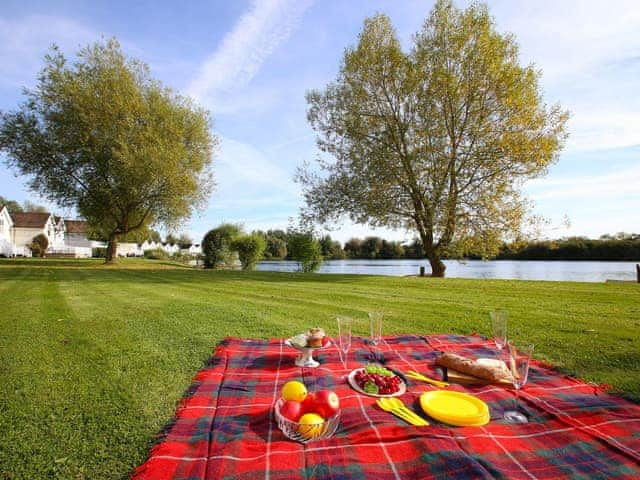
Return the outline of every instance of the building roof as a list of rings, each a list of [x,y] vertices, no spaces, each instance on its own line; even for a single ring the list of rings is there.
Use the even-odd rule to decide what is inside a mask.
[[[26,212],[22,213],[10,213],[14,224],[14,227],[19,228],[44,228],[51,214],[47,212],[46,213],[34,212]]]
[[[87,229],[87,222],[83,220],[65,220],[66,231],[71,234],[76,233],[81,234],[86,233]]]

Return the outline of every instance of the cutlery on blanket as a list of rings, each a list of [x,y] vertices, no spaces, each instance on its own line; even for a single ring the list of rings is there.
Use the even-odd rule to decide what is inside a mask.
[[[402,401],[396,398],[379,398],[376,402],[379,407],[385,411],[389,412],[404,420],[410,424],[416,426],[428,426],[429,424],[427,421],[410,410],[406,406]]]
[[[417,372],[411,370],[406,373],[406,377],[413,379],[422,381],[438,387],[440,388],[444,388],[450,385],[449,383],[429,378]]]

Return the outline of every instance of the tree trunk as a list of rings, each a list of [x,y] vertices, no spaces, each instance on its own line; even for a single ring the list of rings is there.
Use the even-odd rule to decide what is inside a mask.
[[[118,238],[116,234],[110,234],[108,241],[108,245],[107,247],[105,263],[110,264],[115,263],[116,258],[117,246],[117,242]]]
[[[438,255],[429,255],[429,259],[432,271],[432,277],[444,277],[445,275],[446,266],[443,262]]]

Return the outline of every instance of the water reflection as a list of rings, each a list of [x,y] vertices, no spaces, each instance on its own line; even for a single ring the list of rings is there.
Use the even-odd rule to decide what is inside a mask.
[[[489,261],[471,260],[462,262],[445,260],[447,277],[462,278],[537,280],[603,282],[607,280],[636,280],[635,262],[547,261],[513,261],[507,260]],[[363,274],[396,276],[417,275],[421,266],[425,267],[426,273],[431,271],[427,260],[331,260],[323,263],[319,273],[336,274]],[[260,262],[257,269],[264,271],[273,271],[292,272],[297,270],[297,263],[288,261]]]

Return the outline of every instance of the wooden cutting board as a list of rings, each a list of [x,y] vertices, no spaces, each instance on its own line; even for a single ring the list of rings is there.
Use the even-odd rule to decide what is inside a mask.
[[[446,369],[445,376],[448,382],[466,385],[484,385],[493,384],[508,387],[513,385],[507,366],[500,360],[482,358],[477,360],[479,363],[483,363],[486,365],[499,366],[505,370],[506,377],[496,382],[492,382],[489,380],[483,379],[462,373],[452,369]]]
[[[511,387],[513,385],[510,379],[503,379],[497,382],[492,382],[488,380],[483,379],[467,375],[463,373],[450,369],[446,369],[445,380],[451,383],[455,383],[465,385],[483,385],[494,384],[507,387]]]

